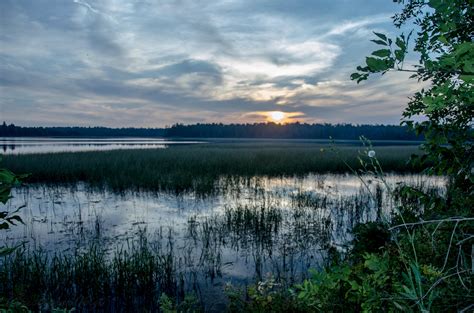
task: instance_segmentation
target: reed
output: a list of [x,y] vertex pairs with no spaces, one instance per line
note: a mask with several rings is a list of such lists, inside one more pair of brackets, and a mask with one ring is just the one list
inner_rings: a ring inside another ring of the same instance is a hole
[[[303,175],[311,173],[344,173],[349,170],[343,160],[354,168],[358,168],[357,152],[361,147],[338,145],[338,156],[324,144],[294,143],[264,143],[255,143],[209,144],[171,147],[167,149],[147,150],[130,150],[91,152],[18,155],[5,155],[3,165],[18,173],[31,173],[29,182],[56,184],[69,184],[82,181],[96,187],[105,187],[117,190],[161,190],[177,192],[192,191],[199,193],[208,193],[213,191],[216,182],[220,177],[239,176],[251,177],[256,175],[279,176]],[[376,148],[378,158],[386,171],[399,172],[416,172],[421,169],[406,165],[410,154],[419,153],[418,148],[413,146],[381,146]]]
[[[293,193],[269,192],[260,192],[262,187],[248,181],[250,190],[242,192],[256,195],[247,203],[228,204],[220,210],[208,215],[190,215],[186,224],[170,227],[161,227],[152,232],[147,232],[146,228],[140,228],[129,237],[113,240],[102,234],[104,227],[102,219],[96,218],[94,223],[76,226],[87,228],[64,247],[58,243],[57,248],[68,248],[61,252],[48,252],[31,244],[13,254],[0,259],[0,299],[19,300],[35,311],[49,311],[53,308],[73,308],[81,312],[117,312],[132,311],[139,306],[144,311],[158,311],[165,293],[168,300],[178,304],[188,305],[186,294],[196,294],[196,305],[200,303],[205,311],[220,311],[212,307],[216,301],[225,305],[225,297],[207,297],[201,293],[204,288],[229,277],[225,274],[228,269],[245,265],[248,282],[261,281],[270,272],[278,284],[287,287],[308,277],[308,267],[323,267],[330,259],[329,250],[342,243],[347,243],[351,238],[351,229],[358,223],[380,218],[378,208],[408,202],[406,198],[396,199],[392,203],[384,195],[380,185],[372,186],[378,195],[375,199],[363,188],[353,194],[336,197],[300,189]],[[423,183],[416,185],[419,189],[434,193],[438,191]],[[239,185],[238,179],[228,183]]]

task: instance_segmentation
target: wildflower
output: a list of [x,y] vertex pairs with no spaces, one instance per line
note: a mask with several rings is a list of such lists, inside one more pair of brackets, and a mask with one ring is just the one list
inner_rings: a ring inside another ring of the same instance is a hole
[[368,157],[372,158],[375,157],[375,153],[376,154],[374,150],[370,150],[369,152],[368,150]]

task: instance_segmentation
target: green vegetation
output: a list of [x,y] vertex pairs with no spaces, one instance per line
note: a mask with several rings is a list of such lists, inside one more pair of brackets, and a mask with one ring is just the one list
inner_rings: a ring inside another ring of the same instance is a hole
[[[357,154],[361,147],[338,145],[338,155],[330,149],[330,145],[303,143],[291,143],[264,141],[245,143],[211,144],[171,147],[167,149],[147,150],[133,150],[94,152],[17,155],[5,155],[4,165],[15,171],[32,173],[29,182],[64,184],[83,181],[94,186],[109,187],[115,190],[161,190],[177,192],[189,190],[201,193],[211,192],[217,179],[227,176],[244,176],[248,177],[257,175],[280,176],[304,175],[310,173],[343,173],[349,171],[342,159],[358,169]],[[402,172],[417,171],[416,167],[407,167],[406,160],[413,154],[420,153],[416,146],[381,146],[376,148],[378,157],[387,171]]]
[[173,299],[180,299],[178,303],[185,300],[181,297],[184,293],[177,274],[171,245],[160,247],[148,245],[145,236],[139,236],[138,240],[133,242],[125,249],[116,250],[111,256],[103,246],[93,244],[84,251],[71,254],[59,253],[52,256],[40,250],[20,250],[8,257],[8,262],[4,262],[0,276],[1,294],[13,299],[20,299],[25,307],[43,312],[55,307],[74,309],[81,311],[124,312],[130,312],[137,308],[150,312],[158,310],[160,302],[158,295],[163,294],[172,295]]
[[[314,248],[311,243],[327,244],[326,267],[299,283],[275,273],[275,277],[264,280],[261,272],[257,273],[258,283],[245,289],[228,286],[226,292],[230,301],[227,311],[234,312],[466,312],[474,310],[474,218],[471,211],[474,206],[473,117],[473,8],[471,0],[397,0],[405,5],[401,14],[395,16],[395,25],[400,26],[413,17],[419,29],[415,39],[415,51],[420,54],[419,64],[410,70],[403,67],[411,37],[402,35],[393,40],[377,32],[374,42],[383,47],[373,53],[351,78],[361,82],[373,74],[395,70],[412,72],[414,78],[431,81],[431,86],[415,94],[404,113],[405,123],[426,137],[425,154],[413,158],[413,165],[449,179],[445,194],[415,186],[400,184],[394,188],[386,184],[384,189],[368,190],[365,196],[340,204],[341,209],[350,210],[349,220],[362,223],[360,211],[380,202],[382,190],[388,191],[394,206],[390,215],[378,214],[374,221],[354,226],[352,248],[342,252],[329,244],[327,230],[332,222],[323,218],[326,200],[302,190],[293,196],[291,218],[283,219],[284,213],[270,205],[227,208],[221,216],[189,220],[188,237],[200,247],[200,260],[207,269],[206,274],[212,276],[221,268],[221,249],[231,246],[244,250],[251,248],[257,269],[263,257],[280,249],[286,257],[290,243],[307,251]],[[349,158],[356,154],[357,147],[341,147],[338,154],[334,151],[319,152],[320,147],[260,144],[254,145],[242,144],[231,148],[225,145],[182,147],[157,151],[137,151],[17,156],[7,157],[5,164],[15,170],[34,173],[33,181],[55,183],[84,181],[91,184],[119,189],[193,190],[198,192],[212,190],[216,180],[223,176],[284,175],[300,175],[312,172],[345,172],[348,165],[358,175],[360,169],[373,175],[381,184],[385,183],[385,171],[405,171],[404,158],[414,150],[401,155],[398,148],[382,147],[358,160]],[[117,309],[132,310],[137,307],[168,312],[197,311],[200,305],[187,297],[175,266],[178,259],[171,254],[174,244],[155,247],[140,237],[136,243],[109,256],[95,246],[80,254],[46,256],[37,251],[18,251],[3,258],[1,275],[2,295],[23,301],[30,307],[45,310],[58,304],[89,311]],[[287,236],[287,242],[278,241],[275,235],[280,232]],[[412,120],[418,114],[428,118],[422,121]],[[339,159],[341,155],[348,159],[345,163]],[[40,301],[45,307],[36,308]]]
[[[4,205],[10,200],[12,188],[20,185],[22,180],[28,176],[26,175],[17,175],[9,170],[4,168],[0,168],[0,203]],[[11,212],[7,211],[0,211],[0,230],[6,230],[13,226],[23,222],[21,218],[17,213],[23,207],[18,207],[15,211]],[[18,246],[12,247],[0,246],[0,257],[5,256],[14,252]]]
[[127,137],[149,137],[186,138],[254,138],[321,139],[326,140],[330,137],[348,140],[357,140],[362,134],[376,140],[423,140],[423,137],[407,131],[407,127],[390,125],[313,124],[301,123],[278,124],[272,123],[237,124],[220,124],[216,123],[208,124],[201,123],[190,125],[177,124],[163,129],[143,128],[117,128],[95,127],[26,127],[16,126],[12,124],[8,125],[4,122],[0,127],[0,137]]
[[[332,197],[328,194],[309,192],[302,187],[290,193],[272,192],[263,192],[260,186],[251,184],[247,190],[232,188],[238,198],[242,191],[254,194],[248,204],[237,203],[227,206],[213,214],[191,214],[185,225],[160,228],[153,232],[144,225],[126,239],[114,241],[107,237],[105,221],[98,218],[88,227],[78,221],[76,233],[67,237],[74,243],[56,246],[53,252],[37,247],[31,242],[12,254],[0,259],[0,295],[11,301],[19,301],[30,309],[45,310],[52,307],[73,308],[79,311],[120,311],[120,307],[130,310],[136,306],[149,311],[157,310],[158,306],[164,310],[184,312],[191,306],[195,310],[202,308],[208,311],[219,311],[213,305],[217,302],[222,310],[225,305],[225,296],[221,294],[223,287],[218,284],[211,297],[202,295],[203,285],[222,282],[223,273],[230,267],[229,261],[236,262],[237,268],[245,263],[246,273],[242,274],[252,280],[261,281],[260,286],[252,295],[257,301],[262,289],[272,285],[272,294],[289,305],[297,305],[285,294],[277,294],[276,290],[287,289],[308,276],[307,266],[319,267],[329,264],[338,256],[332,248],[333,236],[341,238],[347,235],[352,226],[366,220],[368,215],[374,212],[372,200],[368,191],[363,189],[354,194]],[[227,292],[236,302],[240,291],[227,287]],[[378,193],[381,198],[376,200],[385,207],[392,202]],[[372,238],[373,246],[384,244],[384,239]],[[373,233],[361,231],[361,236],[370,237]],[[421,190],[428,191],[430,187],[416,185]],[[268,281],[264,280],[270,271],[272,279]],[[246,306],[245,301],[231,306]],[[363,248],[364,237],[357,240]],[[384,216],[377,214],[374,219],[379,220]],[[375,184],[372,189],[379,190]]]
[[[432,84],[414,95],[404,113],[404,123],[426,137],[427,143],[421,146],[426,154],[412,160],[426,167],[427,172],[440,174],[449,178],[446,196],[428,193],[413,187],[401,185],[392,192],[393,197],[402,200],[394,215],[379,224],[364,224],[356,227],[353,249],[342,261],[337,258],[325,271],[315,272],[313,277],[294,287],[292,292],[287,290],[256,293],[250,290],[251,298],[242,305],[240,311],[259,312],[281,312],[290,308],[314,312],[471,312],[474,308],[474,220],[472,209],[474,205],[473,135],[472,126],[474,114],[473,100],[474,56],[473,30],[474,10],[471,0],[397,0],[404,5],[403,12],[394,16],[394,24],[400,27],[412,19],[418,28],[414,51],[420,54],[419,63],[412,68],[405,68],[404,63],[412,33],[392,39],[383,34],[375,33],[377,38],[371,41],[382,47],[366,59],[366,65],[357,67],[359,72],[352,74],[351,78],[360,82],[377,73],[383,74],[390,70],[409,72],[419,80],[429,80]],[[366,166],[383,180],[382,166],[374,159]],[[417,116],[425,116],[425,120],[416,120]],[[285,301],[281,301],[282,294],[287,296]]]

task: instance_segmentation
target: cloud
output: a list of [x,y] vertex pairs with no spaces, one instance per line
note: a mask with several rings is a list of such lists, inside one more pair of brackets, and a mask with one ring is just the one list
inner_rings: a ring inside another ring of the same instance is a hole
[[[246,113],[241,116],[243,120],[247,121],[256,122],[262,122],[262,120],[268,122],[294,123],[295,122],[303,122],[307,121],[306,114],[302,112],[293,112],[271,111],[257,111],[251,112]],[[272,117],[274,113],[279,114],[276,116],[282,116],[276,120]]]
[[[36,125],[63,124],[122,126],[162,126],[179,122],[219,121],[228,122],[262,119],[256,112],[274,111],[297,112],[305,121],[390,122],[397,121],[407,96],[413,89],[404,78],[386,79],[359,85],[348,80],[351,71],[373,48],[366,37],[374,27],[384,30],[390,27],[388,17],[395,7],[376,0],[361,0],[356,3],[341,0],[301,1],[264,0],[180,1],[145,1],[105,0],[99,1],[67,0],[3,0],[0,4],[0,114],[10,122]],[[384,109],[377,111],[378,104]]]
[[355,32],[361,29],[365,29],[368,26],[381,23],[385,23],[390,21],[390,15],[377,15],[375,16],[367,17],[360,20],[356,20],[352,21],[350,20],[344,22],[334,27],[328,32],[323,36],[326,37],[334,36],[338,35],[342,35]]
[[73,0],[73,2],[78,4],[86,8],[87,10],[92,12],[96,14],[103,14],[98,10],[94,8],[88,3],[84,1],[77,0]]

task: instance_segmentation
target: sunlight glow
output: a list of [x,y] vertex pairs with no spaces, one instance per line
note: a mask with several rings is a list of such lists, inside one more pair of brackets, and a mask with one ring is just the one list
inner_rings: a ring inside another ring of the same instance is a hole
[[254,122],[255,123],[261,123],[262,120],[268,123],[272,123],[283,124],[308,121],[308,120],[303,112],[294,112],[272,111],[256,111],[244,113],[241,117],[243,122],[248,123]]
[[279,122],[283,120],[285,117],[285,113],[280,111],[270,111],[272,112],[268,112],[268,115],[271,120],[275,122]]

